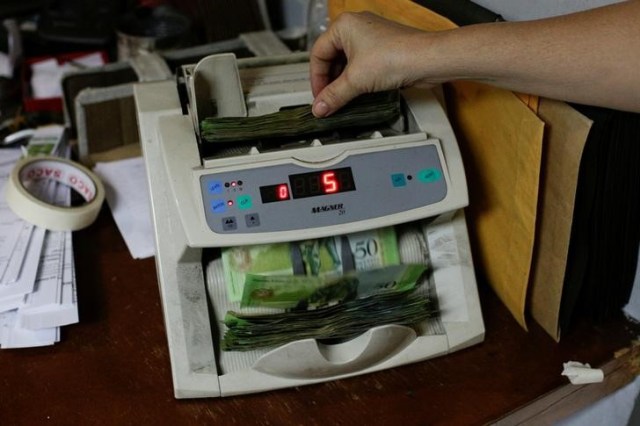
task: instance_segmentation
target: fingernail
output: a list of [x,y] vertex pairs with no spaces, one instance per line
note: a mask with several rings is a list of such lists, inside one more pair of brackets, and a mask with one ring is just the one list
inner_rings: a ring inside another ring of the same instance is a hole
[[327,104],[323,101],[318,101],[320,102],[315,103],[313,107],[313,114],[317,117],[323,117],[327,115],[329,111],[329,108]]

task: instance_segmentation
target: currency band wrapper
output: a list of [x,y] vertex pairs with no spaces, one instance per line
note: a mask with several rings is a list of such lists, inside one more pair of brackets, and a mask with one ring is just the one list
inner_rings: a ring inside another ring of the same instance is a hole
[[[428,90],[402,90],[402,117],[395,123],[355,135],[347,131],[335,132],[330,137],[283,141],[282,146],[242,144],[238,147],[214,149],[200,141],[199,120],[208,116],[254,116],[274,112],[289,106],[309,104],[312,100],[308,78],[308,58],[303,54],[238,60],[230,54],[208,56],[195,65],[184,66],[176,80],[136,84],[134,90],[140,136],[148,177],[156,242],[156,264],[169,348],[175,397],[180,398],[229,396],[303,385],[368,373],[451,353],[484,340],[484,329],[463,209],[468,202],[465,174],[456,140],[438,96]],[[221,320],[225,312],[224,288],[210,268],[222,247],[292,241],[345,234],[400,224],[417,224],[428,243],[432,272],[429,281],[436,290],[440,312],[439,319],[414,327],[379,325],[351,340],[333,344],[311,339],[299,340],[274,348],[242,352],[221,352],[220,340],[225,330]],[[352,184],[349,191],[302,197],[295,196],[276,202],[264,193],[284,183],[286,187],[291,176],[310,176],[310,180],[328,171],[341,171]]]

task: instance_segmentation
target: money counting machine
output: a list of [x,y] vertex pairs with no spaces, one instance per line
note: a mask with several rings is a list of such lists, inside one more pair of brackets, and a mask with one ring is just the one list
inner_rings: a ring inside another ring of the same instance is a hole
[[[258,141],[210,149],[201,139],[199,121],[208,116],[257,116],[312,102],[308,73],[308,58],[303,54],[237,60],[232,54],[213,55],[180,70],[177,81],[139,83],[134,88],[139,129],[148,174],[156,242],[156,264],[170,354],[175,396],[179,398],[228,396],[303,385],[372,372],[451,353],[484,340],[484,330],[463,209],[468,203],[465,175],[456,139],[437,96],[429,90],[402,90],[401,95],[402,115],[396,122],[356,133],[344,130],[297,140],[288,139],[276,146]],[[406,242],[399,242],[403,262],[427,262],[431,264],[430,284],[437,295],[440,317],[412,327],[389,324],[374,327],[352,339],[335,343],[303,338],[274,348],[237,352],[221,350],[225,311],[237,306],[226,300],[224,275],[220,267],[220,247],[292,241],[354,233],[403,223],[420,231]]]

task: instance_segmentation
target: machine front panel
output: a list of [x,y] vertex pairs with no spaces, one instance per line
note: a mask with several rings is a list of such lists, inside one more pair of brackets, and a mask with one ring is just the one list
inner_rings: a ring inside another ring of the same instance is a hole
[[447,193],[447,185],[437,143],[351,155],[339,163],[326,168],[316,169],[289,163],[257,168],[252,168],[201,175],[200,182],[206,220],[210,229],[218,234],[274,232],[323,227],[382,217],[436,203],[443,200]]

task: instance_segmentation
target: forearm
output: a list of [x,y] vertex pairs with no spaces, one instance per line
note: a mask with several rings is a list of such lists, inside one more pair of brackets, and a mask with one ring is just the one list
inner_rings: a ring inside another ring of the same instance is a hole
[[611,6],[560,17],[536,21],[486,24],[466,27],[437,34],[425,33],[413,36],[414,52],[424,53],[413,56],[417,83],[428,84],[441,81],[462,80],[483,81],[507,89],[575,102],[605,106],[625,110],[640,111],[640,1],[633,0]]
[[332,113],[359,94],[416,85],[428,87],[432,85],[455,80],[471,80],[485,82],[508,89],[562,100],[640,112],[640,0],[629,1],[584,12],[536,21],[482,24],[439,32],[424,32],[392,23],[369,13],[342,14],[316,42],[310,55],[310,77],[314,97],[313,112],[318,118]]

